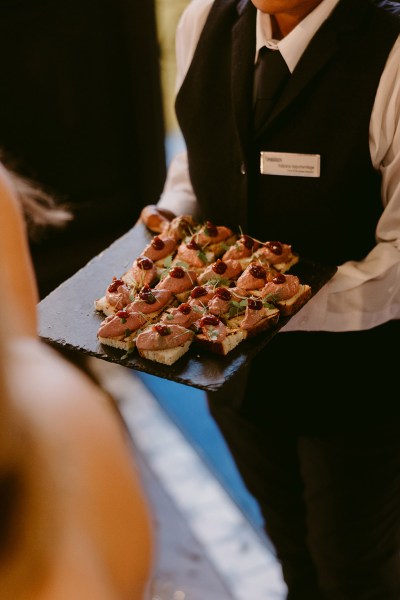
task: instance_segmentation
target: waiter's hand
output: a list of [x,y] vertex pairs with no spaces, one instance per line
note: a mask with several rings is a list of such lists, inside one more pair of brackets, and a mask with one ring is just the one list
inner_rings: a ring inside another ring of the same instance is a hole
[[170,211],[166,209],[160,209],[155,206],[157,205],[146,205],[142,210],[140,216],[141,221],[154,233],[162,233],[169,225],[171,220],[175,218],[176,215]]

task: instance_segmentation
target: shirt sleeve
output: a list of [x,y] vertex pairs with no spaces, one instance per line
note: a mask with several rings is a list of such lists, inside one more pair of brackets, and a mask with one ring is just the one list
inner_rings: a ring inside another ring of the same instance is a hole
[[[175,89],[177,94],[191,63],[199,38],[214,0],[192,0],[181,15],[176,32],[176,63],[177,71]],[[199,218],[199,209],[190,179],[188,165],[187,152],[183,151],[175,156],[170,163],[164,188],[157,204],[158,207],[169,209],[176,215],[189,214],[195,218]]]
[[376,229],[376,245],[362,262],[350,261],[339,266],[336,274],[281,331],[306,330],[344,331],[368,329],[392,319],[400,319],[400,39],[399,37],[388,58],[377,92],[370,122],[370,150],[373,166],[382,173],[381,195],[384,209]]
[[163,191],[157,204],[157,208],[164,208],[170,210],[176,215],[180,215],[187,214],[192,215],[195,219],[199,216],[198,211],[198,204],[189,178],[187,152],[183,151],[175,156],[172,160],[168,171],[166,180]]

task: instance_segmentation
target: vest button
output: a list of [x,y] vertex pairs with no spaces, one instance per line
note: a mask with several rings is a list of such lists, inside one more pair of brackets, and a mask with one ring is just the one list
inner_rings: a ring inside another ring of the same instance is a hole
[[240,166],[240,171],[242,175],[246,175],[246,167],[244,162],[242,162]]

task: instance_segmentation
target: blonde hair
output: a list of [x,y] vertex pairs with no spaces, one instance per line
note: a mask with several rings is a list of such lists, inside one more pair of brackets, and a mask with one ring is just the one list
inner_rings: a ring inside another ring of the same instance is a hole
[[20,203],[26,223],[27,232],[30,239],[35,239],[45,227],[62,227],[74,217],[66,204],[60,204],[56,202],[54,198],[35,182],[7,168],[8,174],[15,193]]

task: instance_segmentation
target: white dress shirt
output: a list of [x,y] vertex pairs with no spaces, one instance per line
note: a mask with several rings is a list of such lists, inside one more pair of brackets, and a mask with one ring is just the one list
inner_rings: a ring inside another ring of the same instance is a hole
[[[384,209],[376,229],[376,245],[362,261],[349,261],[339,266],[336,274],[289,322],[281,331],[306,330],[344,331],[366,329],[373,327],[391,319],[400,319],[400,35],[388,58],[377,92],[370,122],[369,140],[372,165],[382,173],[382,201]],[[320,5],[283,39],[279,41],[272,40],[270,16],[257,11],[255,62],[261,46],[278,47],[292,72],[311,38],[339,0],[323,0]],[[180,86],[190,65],[197,43],[214,0],[191,0],[181,17],[176,33],[177,91]],[[198,215],[198,206],[189,177],[186,151],[175,156],[169,168],[165,186],[157,206],[168,208],[176,214],[187,214]],[[360,228],[364,220],[360,214]]]

